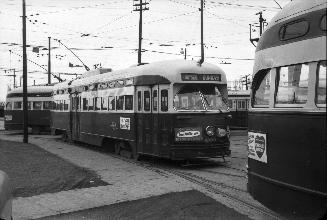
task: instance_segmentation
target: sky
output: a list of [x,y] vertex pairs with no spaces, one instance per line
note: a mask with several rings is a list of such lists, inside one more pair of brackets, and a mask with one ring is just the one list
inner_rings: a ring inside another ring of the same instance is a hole
[[[92,69],[96,65],[115,70],[122,69],[137,64],[138,58],[137,52],[138,46],[139,12],[134,11],[133,0],[26,0],[27,28],[28,85],[47,83],[48,46],[50,37],[51,51],[51,71],[57,75],[61,73],[60,77],[64,79],[74,78],[70,73],[82,74],[86,71],[82,63]],[[249,41],[249,25],[258,22],[258,12],[262,11],[264,18],[268,21],[280,10],[279,5],[283,7],[290,0],[205,0],[204,15],[204,25],[205,61],[219,66],[226,72],[228,81],[236,80],[245,75],[252,74],[253,61],[255,48]],[[200,60],[200,0],[146,0],[149,10],[143,11],[142,62],[150,62],[175,59],[184,59],[184,55],[180,52],[186,48],[188,59]],[[22,73],[22,0],[0,0],[0,101],[4,101],[8,87],[13,87],[14,77],[7,75],[13,75],[15,68],[16,78],[16,85],[19,86]],[[81,67],[68,67],[70,63]],[[39,48],[39,52],[32,52],[35,47]],[[77,55],[81,61],[73,55],[72,51]],[[52,82],[59,81],[52,77]],[[67,46],[71,51],[62,46]],[[63,44],[58,43],[59,39]],[[253,34],[258,34],[257,30]]]

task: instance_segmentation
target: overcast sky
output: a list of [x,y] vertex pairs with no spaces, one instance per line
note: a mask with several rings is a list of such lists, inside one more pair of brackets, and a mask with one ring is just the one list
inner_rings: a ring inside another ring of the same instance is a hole
[[[72,53],[53,39],[59,39],[77,55],[89,68],[94,69],[93,65],[98,64],[115,70],[124,68],[137,63],[138,34],[139,12],[133,11],[133,0],[26,0],[27,30],[27,58],[33,62],[28,61],[28,77],[29,85],[46,83],[48,78],[46,74],[48,59],[48,37],[51,37],[51,70],[55,73],[82,73],[86,70],[82,67],[69,68],[69,63],[76,65],[82,64]],[[269,21],[280,9],[274,0],[206,0],[204,12],[204,27],[205,61],[218,65],[226,72],[228,80],[237,79],[246,74],[252,74],[252,70],[255,47],[249,42],[249,24],[258,22],[257,12],[263,11],[263,16]],[[200,50],[200,0],[148,0],[148,10],[143,13],[143,36],[142,47],[145,51],[142,55],[142,62],[150,62],[171,59],[184,59],[181,48],[187,48],[187,59],[199,60]],[[14,74],[7,69],[16,69],[17,76],[16,81],[18,85],[22,70],[22,6],[22,0],[0,0],[0,101],[5,99],[8,84],[13,85],[13,77],[3,76]],[[290,0],[276,0],[283,7]],[[32,47],[39,47],[39,53],[32,52]],[[65,79],[69,79],[73,76],[60,75]],[[52,82],[58,81],[52,77]]]

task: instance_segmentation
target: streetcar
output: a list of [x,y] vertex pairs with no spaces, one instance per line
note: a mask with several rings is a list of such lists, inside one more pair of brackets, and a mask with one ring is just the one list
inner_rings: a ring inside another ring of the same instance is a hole
[[288,217],[300,217],[304,219],[318,219],[327,214],[327,158],[326,133],[326,0],[309,1],[305,0],[296,0],[289,3],[274,17],[258,42],[256,49],[248,126],[248,190],[251,195],[266,206]]
[[52,113],[52,134],[62,134],[66,139],[109,148],[117,154],[138,159],[140,155],[145,155],[178,160],[185,160],[199,158],[226,157],[230,155],[229,129],[228,125],[229,115],[226,76],[222,69],[214,65],[206,63],[199,65],[196,61],[176,60],[170,60],[135,66],[125,69],[78,79],[57,84],[53,87],[54,109]]
[[[51,118],[50,109],[52,109],[52,104],[53,100],[52,95],[53,86],[27,86],[28,112],[28,126],[30,130],[34,133],[46,132],[50,132],[50,124]],[[23,88],[19,87],[9,91],[6,97],[6,104],[4,112],[4,126],[6,130],[23,130]]]
[[233,129],[247,129],[248,125],[248,111],[250,103],[250,90],[238,90],[232,91],[234,90],[229,90],[228,93],[228,100],[230,109],[230,113],[232,117],[230,121],[230,128]]

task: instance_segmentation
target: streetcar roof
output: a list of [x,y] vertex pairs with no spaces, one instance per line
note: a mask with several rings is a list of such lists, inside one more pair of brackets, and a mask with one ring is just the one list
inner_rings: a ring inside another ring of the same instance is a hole
[[326,0],[294,0],[284,6],[282,10],[273,17],[266,29],[266,31],[273,26],[286,20],[288,20],[295,17],[315,11],[326,8],[327,3]]
[[[153,76],[159,80],[164,83],[175,82],[181,82],[181,77],[180,73],[186,73],[209,74],[221,74],[221,83],[226,83],[226,77],[224,71],[219,67],[215,65],[207,63],[204,63],[200,66],[197,61],[189,60],[169,60],[167,61],[161,61],[129,68],[87,77],[74,80],[71,83],[71,87],[75,87],[85,85],[102,82],[110,81],[120,79],[137,77],[138,76]],[[67,84],[61,83],[57,84],[55,88],[61,88],[67,86]]]
[[[27,93],[51,93],[53,89],[53,86],[51,85],[47,86],[28,86],[27,89]],[[16,94],[23,93],[23,87],[19,87],[17,88],[16,88],[10,91],[8,91],[7,96],[11,94]]]

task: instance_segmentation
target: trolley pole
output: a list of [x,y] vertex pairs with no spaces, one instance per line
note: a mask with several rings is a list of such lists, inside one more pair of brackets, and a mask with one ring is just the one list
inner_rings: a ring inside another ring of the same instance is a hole
[[[150,9],[145,6],[149,4],[140,0],[139,1],[139,3],[134,3],[133,6],[137,7],[132,11],[139,11],[139,16],[140,14],[139,21],[139,37],[138,54],[138,65],[141,65],[142,63],[141,59],[142,45],[142,11],[148,10]],[[139,0],[134,0],[134,1],[138,1]]]
[[48,53],[48,83],[50,86],[51,82],[51,47],[50,45],[51,41],[51,37],[48,37],[49,42]]
[[26,7],[25,0],[22,0],[23,14],[22,18],[23,28],[23,129],[24,133],[23,140],[24,143],[28,143],[28,112],[27,93],[27,63],[26,44]]
[[201,0],[201,9],[200,7],[201,15],[201,58],[199,62],[199,66],[200,65],[204,62],[204,50],[203,35],[203,8],[204,0]]

